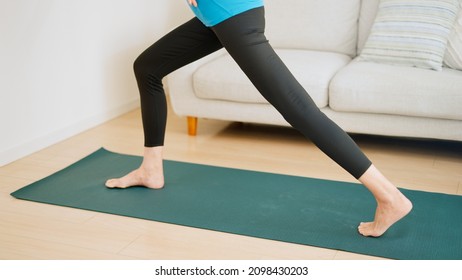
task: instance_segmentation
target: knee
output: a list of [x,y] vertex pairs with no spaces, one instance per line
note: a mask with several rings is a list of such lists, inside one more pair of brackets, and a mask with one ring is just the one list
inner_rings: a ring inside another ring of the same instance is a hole
[[163,87],[162,80],[164,75],[161,73],[162,69],[158,66],[161,64],[151,57],[144,54],[142,54],[136,58],[133,64],[133,68],[135,75],[140,91],[141,96],[149,94],[163,93]]
[[298,104],[291,107],[282,114],[285,119],[291,126],[300,131],[309,131],[322,129],[323,124],[325,124],[325,119],[327,118],[314,103],[310,103],[303,106]]
[[164,64],[161,57],[155,52],[150,50],[147,50],[139,55],[135,60],[133,64],[133,68],[135,75],[144,76],[153,76],[162,79],[164,70]]
[[155,57],[145,54],[147,53],[143,53],[138,56],[135,60],[133,64],[133,68],[135,76],[139,83],[146,84],[150,84],[151,86],[155,86],[161,82],[164,76],[163,72],[162,65],[159,60]]
[[147,72],[149,68],[148,69],[148,64],[149,64],[145,55],[141,54],[135,60],[133,64],[133,69],[136,76],[139,77],[144,76]]

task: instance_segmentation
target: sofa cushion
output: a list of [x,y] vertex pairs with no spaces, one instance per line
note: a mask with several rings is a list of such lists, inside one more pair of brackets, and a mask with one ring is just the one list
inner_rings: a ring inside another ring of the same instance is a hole
[[[193,75],[193,84],[195,95],[200,98],[250,103],[268,103],[256,89],[230,56],[226,54],[200,67]],[[328,100],[328,87],[331,79],[339,69],[343,67],[351,61],[350,57],[345,55],[334,53],[299,50],[277,50],[278,54],[299,82],[307,91],[320,108],[327,106]]]
[[380,3],[378,13],[368,39],[362,51],[360,56],[363,60],[375,62],[418,67],[427,69],[442,70],[443,58],[446,50],[447,42],[460,7],[459,0],[442,0],[436,1],[430,0],[382,0]]
[[267,25],[266,32],[268,38],[273,46],[279,48],[289,48],[315,50],[336,52],[348,55],[352,57],[356,55],[356,47],[358,24],[358,18],[360,6],[360,0],[269,0],[265,2],[266,24]]
[[462,120],[462,112],[461,108],[462,100],[462,71],[445,68],[440,72],[416,68],[361,62],[355,60],[336,75],[331,83],[329,95],[329,105],[334,110],[348,112],[387,114],[458,120]]

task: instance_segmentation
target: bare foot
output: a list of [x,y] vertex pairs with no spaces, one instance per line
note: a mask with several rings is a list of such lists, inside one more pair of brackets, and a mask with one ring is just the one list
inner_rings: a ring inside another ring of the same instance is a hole
[[159,189],[163,188],[164,184],[164,179],[162,173],[159,175],[152,171],[145,170],[145,169],[141,167],[120,178],[112,179],[106,181],[106,187],[111,188],[127,188],[135,186],[143,186],[154,189]]
[[145,147],[144,150],[143,162],[139,168],[129,173],[123,177],[114,179],[107,180],[105,185],[109,188],[127,188],[135,186],[143,186],[149,188],[156,189],[160,189],[164,186],[163,163],[162,156],[163,148],[161,145],[156,147]]
[[395,197],[388,202],[384,203],[379,203],[376,210],[375,217],[373,222],[361,223],[358,227],[358,232],[364,236],[378,237],[384,234],[391,226],[404,217],[412,210],[412,204],[402,193],[398,191],[395,195]]

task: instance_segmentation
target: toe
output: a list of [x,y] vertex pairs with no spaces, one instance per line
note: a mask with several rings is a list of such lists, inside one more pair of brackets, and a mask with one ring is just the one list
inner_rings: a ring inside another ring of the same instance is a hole
[[106,187],[110,188],[114,188],[117,184],[117,180],[115,179],[109,179],[111,180],[107,180],[105,186],[106,184]]

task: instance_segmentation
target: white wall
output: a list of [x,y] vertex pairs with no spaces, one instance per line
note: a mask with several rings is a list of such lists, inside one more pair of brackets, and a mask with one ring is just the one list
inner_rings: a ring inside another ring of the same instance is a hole
[[137,88],[132,71],[132,64],[137,55],[168,30],[192,16],[183,0],[0,0],[0,166],[62,140],[135,108],[139,105]]

